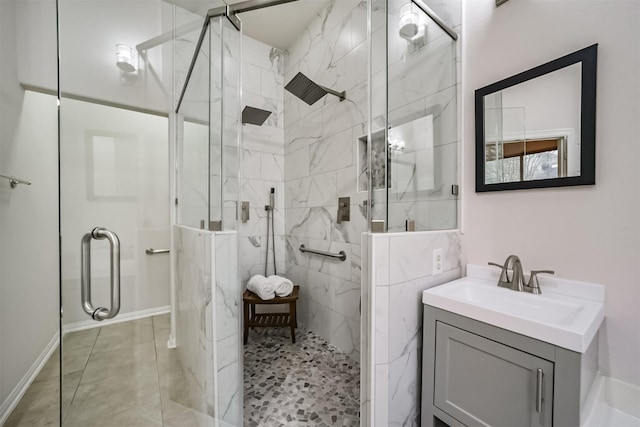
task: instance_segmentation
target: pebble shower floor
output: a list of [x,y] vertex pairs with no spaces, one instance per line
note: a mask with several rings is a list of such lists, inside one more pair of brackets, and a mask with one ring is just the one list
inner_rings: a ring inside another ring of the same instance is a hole
[[358,363],[310,331],[300,328],[296,331],[296,344],[291,343],[288,329],[274,329],[269,328],[250,331],[248,344],[244,348],[244,427],[315,426],[359,426],[360,369]]

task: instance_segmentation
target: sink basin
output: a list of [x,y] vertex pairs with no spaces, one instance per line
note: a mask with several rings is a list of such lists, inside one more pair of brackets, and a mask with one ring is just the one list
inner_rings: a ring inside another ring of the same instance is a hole
[[546,278],[541,282],[542,294],[538,295],[515,291],[497,286],[499,272],[489,268],[477,266],[467,266],[468,277],[423,291],[423,303],[429,305],[565,348],[582,353],[587,349],[604,318],[604,286],[553,278]]

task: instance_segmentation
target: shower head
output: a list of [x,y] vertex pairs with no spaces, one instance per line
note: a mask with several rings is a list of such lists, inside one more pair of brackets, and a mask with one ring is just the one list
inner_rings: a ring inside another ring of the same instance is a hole
[[271,111],[269,111],[249,106],[245,106],[242,112],[242,124],[251,124],[255,125],[262,126],[266,120],[271,114]]
[[285,89],[309,105],[312,105],[327,94],[331,94],[340,98],[340,102],[344,100],[346,96],[346,92],[338,92],[328,88],[318,85],[299,71],[294,78],[285,86]]

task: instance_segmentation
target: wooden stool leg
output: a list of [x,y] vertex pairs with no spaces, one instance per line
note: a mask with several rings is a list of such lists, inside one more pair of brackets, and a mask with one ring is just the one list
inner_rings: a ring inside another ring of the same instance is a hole
[[[250,319],[254,319],[256,312],[256,305],[254,304],[250,304],[249,309],[250,315]],[[251,330],[255,330],[255,329],[252,325]]]
[[289,303],[289,312],[290,320],[289,318],[290,327],[291,331],[292,343],[296,343],[295,332],[295,328],[297,327],[296,314],[296,302],[294,301]]
[[249,305],[246,301],[244,304],[244,344],[247,344],[248,340],[249,326],[249,319],[250,321],[249,313],[250,307],[249,309]]

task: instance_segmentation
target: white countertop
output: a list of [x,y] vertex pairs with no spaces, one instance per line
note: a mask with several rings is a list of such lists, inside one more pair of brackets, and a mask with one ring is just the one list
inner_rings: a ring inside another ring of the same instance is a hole
[[439,308],[495,326],[581,353],[585,352],[594,337],[604,318],[604,286],[594,284],[563,279],[552,276],[540,276],[539,280],[542,294],[538,295],[524,292],[518,292],[497,286],[500,268],[468,265],[466,277],[424,291],[422,300],[424,304]]

